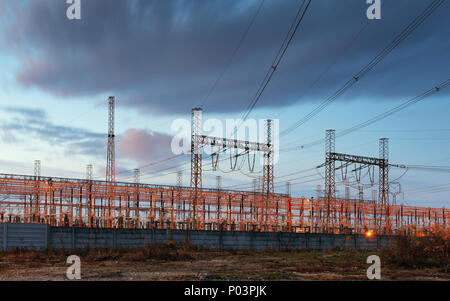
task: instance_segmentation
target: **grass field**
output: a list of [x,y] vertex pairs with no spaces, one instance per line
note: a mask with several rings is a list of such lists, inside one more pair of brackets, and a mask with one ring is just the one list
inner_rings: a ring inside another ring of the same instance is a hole
[[81,272],[82,280],[366,280],[366,271],[369,265],[365,259],[370,255],[379,255],[381,259],[381,274],[382,280],[450,280],[450,273],[445,269],[439,266],[423,267],[400,267],[393,262],[387,250],[378,252],[350,251],[331,250],[327,251],[248,251],[244,250],[236,251],[226,251],[200,250],[196,248],[182,248],[169,244],[142,249],[96,249],[77,251],[23,251],[18,250],[0,253],[0,280],[66,280],[66,257],[72,254],[79,255],[81,259]]

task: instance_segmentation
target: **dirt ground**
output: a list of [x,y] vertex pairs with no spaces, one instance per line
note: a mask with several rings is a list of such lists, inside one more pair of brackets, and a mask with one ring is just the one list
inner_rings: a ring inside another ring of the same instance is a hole
[[[81,256],[81,274],[82,280],[124,280],[128,281],[143,280],[304,280],[366,280],[366,271],[369,266],[366,262],[366,258],[370,255],[377,255],[377,252],[348,251],[260,251],[224,251],[181,249],[169,246],[162,246],[145,249],[131,250],[90,250],[57,252],[52,250],[43,252],[27,251],[14,251],[0,253],[0,280],[21,280],[62,281],[66,280],[66,271],[69,265],[65,263],[68,256],[72,254]],[[383,256],[379,253],[381,260],[381,274],[382,280],[450,280],[450,273],[445,273],[436,268],[422,269],[406,269],[398,268],[388,264],[383,264]]]

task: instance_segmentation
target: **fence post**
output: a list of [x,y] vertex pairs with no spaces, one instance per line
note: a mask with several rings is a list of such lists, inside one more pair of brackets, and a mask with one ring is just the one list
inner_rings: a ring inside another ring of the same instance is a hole
[[6,251],[7,249],[7,245],[8,241],[7,237],[8,233],[8,225],[7,223],[3,223],[3,250]]
[[48,224],[45,224],[45,239],[44,237],[45,243],[45,249],[48,249],[49,247],[49,228]]

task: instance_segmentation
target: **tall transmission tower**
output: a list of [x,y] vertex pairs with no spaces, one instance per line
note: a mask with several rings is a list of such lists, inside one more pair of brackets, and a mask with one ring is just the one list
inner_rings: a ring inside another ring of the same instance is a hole
[[265,143],[271,150],[263,154],[264,161],[263,172],[263,192],[268,197],[273,194],[274,190],[274,180],[273,151],[273,120],[265,120],[265,130],[266,132]]
[[379,157],[382,161],[379,167],[379,202],[384,205],[389,205],[389,166],[388,159],[389,153],[388,138],[381,138],[379,141]]
[[35,186],[35,202],[34,207],[32,204],[33,210],[33,214],[36,215],[33,219],[37,218],[37,215],[39,211],[39,204],[40,190],[40,186],[41,166],[41,161],[39,160],[35,160],[34,162],[34,166]]
[[114,122],[115,100],[114,96],[110,96],[108,100],[109,105],[108,126],[108,135],[107,158],[106,183],[108,208],[107,209],[107,223],[108,227],[112,227],[112,202],[114,202],[114,197],[115,175],[115,145]]
[[182,171],[178,171],[177,174],[176,179],[177,187],[182,187],[183,185],[182,174],[183,176]]
[[86,180],[91,181],[92,181],[93,177],[93,165],[89,164],[86,167]]
[[35,179],[39,181],[40,180],[41,172],[41,161],[39,160],[35,160],[34,163],[34,173]]
[[135,228],[139,228],[140,226],[140,213],[139,208],[140,188],[140,170],[141,169],[138,168],[134,169],[134,182],[136,186],[135,209],[135,215],[136,219],[135,224]]
[[325,150],[326,154],[325,163],[325,196],[328,201],[335,199],[335,162],[332,158],[332,154],[335,153],[335,130],[330,129],[326,131]]
[[138,168],[134,169],[134,182],[135,184],[139,184],[140,182],[140,170],[141,169]]
[[198,229],[198,201],[201,197],[202,183],[202,140],[201,136],[202,132],[202,108],[192,108],[191,129],[191,186],[194,191],[193,204],[194,210],[193,214],[196,224]]

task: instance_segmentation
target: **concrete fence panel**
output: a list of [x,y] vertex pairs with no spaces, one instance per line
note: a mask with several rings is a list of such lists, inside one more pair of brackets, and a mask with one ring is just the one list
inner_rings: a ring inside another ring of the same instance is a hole
[[40,224],[18,224],[2,223],[0,227],[0,250],[7,250],[15,248],[46,249],[51,247],[57,249],[106,248],[135,248],[144,247],[156,244],[164,244],[171,241],[178,245],[190,244],[215,249],[245,249],[262,250],[267,249],[278,250],[311,249],[323,250],[336,248],[341,249],[373,250],[386,247],[396,239],[392,236],[378,236],[367,238],[363,235],[340,235],[311,233],[255,232],[223,231],[168,230],[160,229],[115,229],[52,227]]

